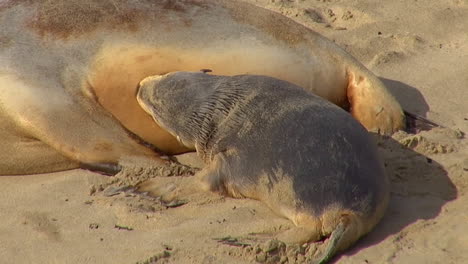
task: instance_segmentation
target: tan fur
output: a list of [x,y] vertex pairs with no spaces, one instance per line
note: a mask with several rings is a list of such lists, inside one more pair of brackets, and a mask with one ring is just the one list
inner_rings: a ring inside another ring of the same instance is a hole
[[[182,153],[189,150],[151,120],[137,104],[134,94],[138,82],[146,76],[180,70],[191,71],[210,68],[215,74],[232,75],[249,73],[266,75],[289,81],[315,93],[345,108],[351,107],[353,115],[369,129],[389,133],[403,127],[403,115],[399,105],[379,80],[348,54],[331,42],[312,31],[276,13],[241,2],[206,0],[141,0],[137,1],[99,0],[68,1],[64,0],[7,0],[0,2],[0,118],[11,122],[0,124],[0,130],[15,133],[20,130],[19,138],[26,136],[51,147],[55,151],[70,159],[63,169],[74,167],[78,163],[117,163],[122,156],[149,156],[157,160],[156,150],[168,154]],[[33,161],[27,173],[46,171],[40,157],[36,151],[15,142],[2,142],[11,149],[29,156],[24,160]],[[16,174],[25,172],[18,159],[7,153],[2,156],[9,169],[0,168],[0,174]],[[369,81],[351,86],[352,76],[358,76]]]
[[402,120],[400,119],[401,113],[397,111],[387,111],[395,106],[390,102],[381,101],[371,106],[369,104],[370,100],[379,98],[384,95],[391,96],[388,91],[382,90],[375,90],[374,88],[380,81],[374,76],[366,76],[359,72],[348,69],[347,72],[348,79],[347,96],[350,106],[349,110],[351,114],[367,128],[374,132],[385,133],[386,130],[380,131],[384,129],[379,126],[380,123],[386,123],[390,131],[395,131],[403,127]]

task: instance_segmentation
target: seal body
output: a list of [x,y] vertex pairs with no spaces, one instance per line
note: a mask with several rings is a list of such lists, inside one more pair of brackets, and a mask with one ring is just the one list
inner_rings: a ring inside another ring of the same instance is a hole
[[23,1],[8,0],[0,2],[0,121],[0,168],[0,175],[44,172],[74,168],[81,164],[116,164],[122,157],[133,156],[157,160],[158,154],[175,154],[193,150],[182,145],[165,130],[157,126],[138,104],[135,98],[136,85],[145,77],[179,70],[192,71],[211,69],[217,74],[229,75],[248,74],[267,75],[292,82],[346,109],[368,129],[389,133],[402,127],[404,118],[401,108],[377,77],[334,43],[309,29],[279,14],[240,1],[222,0],[138,0],[134,1],[114,0],[55,0]]
[[207,165],[198,175],[208,188],[235,197],[246,197],[261,200],[276,212],[289,218],[297,225],[299,231],[293,232],[292,242],[301,243],[329,237],[327,249],[319,261],[327,261],[335,252],[345,249],[373,228],[383,215],[388,201],[389,185],[374,144],[365,129],[346,112],[334,105],[290,83],[265,76],[242,75],[230,77],[188,72],[176,72],[165,75],[149,77],[142,81],[137,97],[140,104],[154,119],[157,123],[179,139],[182,144],[195,149]]

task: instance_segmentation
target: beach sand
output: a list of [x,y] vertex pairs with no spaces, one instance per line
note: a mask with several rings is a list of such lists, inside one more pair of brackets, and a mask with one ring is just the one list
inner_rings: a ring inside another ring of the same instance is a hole
[[[344,1],[336,0],[298,1],[248,1],[279,12],[329,37],[353,55],[382,79],[406,110],[427,118],[442,126],[413,134],[399,132],[390,137],[375,136],[392,185],[390,205],[384,218],[373,231],[363,238],[352,248],[334,258],[334,263],[468,263],[468,138],[468,58],[468,1],[458,0],[422,1]],[[196,263],[253,263],[257,261],[271,263],[301,263],[313,253],[315,247],[286,247],[271,240],[277,234],[294,226],[290,221],[277,215],[260,202],[247,199],[233,199],[197,190],[193,176],[194,170],[183,167],[176,173],[155,167],[140,169],[139,164],[128,163],[124,170],[114,178],[82,170],[38,175],[0,177],[0,263]],[[182,162],[200,166],[193,153],[178,158]],[[143,182],[139,192],[132,188]]]

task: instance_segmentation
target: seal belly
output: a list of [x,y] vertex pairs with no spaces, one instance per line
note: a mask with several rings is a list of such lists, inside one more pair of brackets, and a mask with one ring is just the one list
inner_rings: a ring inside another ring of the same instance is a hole
[[152,117],[145,112],[139,105],[135,96],[139,82],[144,78],[148,76],[161,73],[171,69],[164,62],[157,50],[141,48],[122,47],[114,49],[105,49],[103,53],[96,57],[95,61],[89,74],[89,82],[99,104],[112,114],[124,127],[148,143],[152,144],[158,150],[166,154],[177,154],[191,151],[179,143],[176,138],[160,127],[154,122]]
[[[147,76],[164,74],[175,71],[198,71],[202,69],[212,69],[215,74],[228,75],[246,74],[250,73],[261,74],[286,80],[304,87],[320,87],[313,83],[319,81],[324,77],[318,76],[311,78],[309,72],[313,62],[301,59],[299,54],[278,50],[274,47],[270,47],[259,44],[247,49],[238,43],[215,50],[211,49],[193,50],[166,47],[152,48],[147,45],[122,45],[104,46],[94,58],[88,74],[88,81],[98,102],[117,119],[127,129],[166,154],[178,154],[192,150],[180,144],[172,135],[158,126],[147,113],[143,111],[136,100],[135,95],[138,83]],[[337,104],[344,95],[322,94]]]

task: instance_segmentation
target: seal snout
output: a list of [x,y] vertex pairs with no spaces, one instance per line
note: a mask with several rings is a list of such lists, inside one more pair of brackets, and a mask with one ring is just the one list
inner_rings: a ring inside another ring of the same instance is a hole
[[138,83],[135,94],[138,102],[142,107],[146,103],[150,103],[152,100],[152,92],[157,84],[161,79],[164,75],[154,75],[145,78]]

